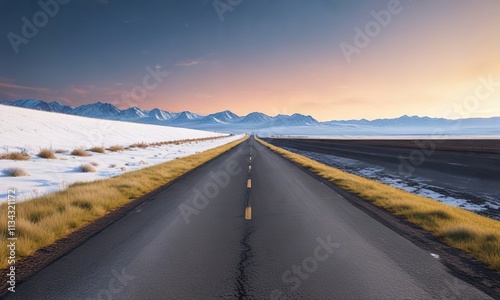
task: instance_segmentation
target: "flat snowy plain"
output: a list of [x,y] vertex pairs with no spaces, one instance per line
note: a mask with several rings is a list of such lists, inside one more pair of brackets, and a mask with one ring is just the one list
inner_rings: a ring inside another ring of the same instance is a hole
[[[181,128],[103,120],[0,105],[1,124],[0,129],[0,155],[10,152],[27,152],[31,159],[24,161],[0,160],[0,171],[10,168],[21,168],[27,172],[29,176],[10,177],[0,172],[0,202],[6,201],[8,189],[17,188],[19,196],[18,202],[63,189],[76,182],[90,181],[117,176],[121,174],[211,149],[241,138],[243,135],[230,136],[226,134]],[[84,157],[71,155],[71,151],[78,148],[88,149],[92,147],[108,147],[118,145],[125,147],[135,143],[150,143],[204,138],[219,137],[217,139],[165,145],[145,148],[133,148],[117,152],[108,151],[104,154],[89,152],[91,156]],[[44,159],[37,156],[41,148],[48,148],[61,153],[55,153],[56,159]],[[96,171],[86,173],[79,170],[80,165],[89,163],[94,164]]]

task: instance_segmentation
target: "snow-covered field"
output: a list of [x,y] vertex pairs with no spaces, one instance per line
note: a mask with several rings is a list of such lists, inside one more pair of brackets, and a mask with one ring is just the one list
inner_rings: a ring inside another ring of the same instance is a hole
[[148,143],[164,141],[221,136],[225,134],[190,129],[115,121],[89,118],[34,110],[0,105],[0,146],[4,146],[4,151],[25,148],[29,151],[37,151],[41,147],[57,149],[73,149],[77,147],[89,148],[95,146],[102,146],[107,147],[115,145],[127,145],[142,142]]
[[[24,200],[62,189],[75,182],[96,180],[116,176],[131,171],[211,149],[238,139],[243,136],[230,136],[218,133],[179,128],[94,119],[0,105],[0,155],[9,152],[27,152],[31,159],[24,161],[0,160],[0,170],[11,168],[23,168],[30,176],[10,177],[2,173],[0,175],[0,201],[6,201],[8,188],[17,188],[20,195],[19,200]],[[134,148],[118,152],[107,152],[103,154],[90,152],[91,156],[84,157],[71,155],[71,151],[77,148],[106,147],[117,145],[125,147],[135,143],[148,143],[202,138],[221,137],[216,139],[143,148]],[[56,159],[41,159],[37,155],[41,148],[49,148],[66,152],[55,154]],[[90,163],[95,165],[96,172],[85,173],[78,170],[80,165]]]

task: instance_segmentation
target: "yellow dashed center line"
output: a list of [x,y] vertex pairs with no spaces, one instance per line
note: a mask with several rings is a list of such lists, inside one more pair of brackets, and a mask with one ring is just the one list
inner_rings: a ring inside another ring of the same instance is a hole
[[245,212],[245,220],[251,220],[252,218],[252,210],[250,206],[248,207],[246,207]]
[[[248,205],[245,209],[245,220],[251,220],[252,218],[252,209],[250,205],[248,203]],[[250,177],[247,181],[247,188],[250,189],[252,184],[251,185],[251,180]],[[250,150],[250,155],[249,160],[251,163],[252,159],[252,147]],[[248,172],[250,173],[252,169],[252,167],[250,164],[248,167]]]

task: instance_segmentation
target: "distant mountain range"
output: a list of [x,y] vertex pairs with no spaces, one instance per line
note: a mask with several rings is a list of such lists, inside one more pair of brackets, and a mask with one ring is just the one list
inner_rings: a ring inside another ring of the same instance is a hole
[[56,101],[52,102],[30,99],[23,99],[15,101],[0,101],[0,104],[44,111],[62,113],[94,118],[151,124],[236,133],[253,131],[257,133],[271,135],[304,134],[313,135],[381,135],[420,134],[450,134],[473,135],[500,135],[500,117],[484,118],[472,118],[456,120],[413,116],[403,116],[398,118],[370,120],[335,120],[324,122],[320,122],[308,115],[301,114],[269,116],[259,112],[252,112],[245,116],[239,116],[228,110],[204,116],[187,111],[176,113],[158,109],[146,110],[135,107],[122,110],[109,103],[98,102],[74,107],[68,106]]

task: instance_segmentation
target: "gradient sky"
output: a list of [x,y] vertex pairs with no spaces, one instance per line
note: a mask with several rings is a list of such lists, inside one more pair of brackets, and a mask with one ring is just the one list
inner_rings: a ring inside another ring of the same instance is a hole
[[[270,115],[299,113],[311,115],[321,121],[336,119],[385,118],[412,115],[455,118],[500,116],[500,0],[452,1],[400,1],[400,12],[391,16],[391,21],[358,53],[352,55],[349,64],[340,48],[341,42],[354,45],[355,27],[363,28],[375,20],[371,13],[386,10],[391,0],[342,1],[326,0],[243,0],[220,18],[211,0],[131,1],[109,0],[73,0],[59,7],[59,11],[25,44],[19,44],[17,54],[9,40],[9,32],[22,36],[23,16],[30,20],[42,9],[36,1],[16,0],[0,0],[0,100],[31,98],[49,101],[57,100],[72,106],[100,101],[113,103],[121,108],[136,106],[146,109],[159,108],[176,112],[185,110],[206,114],[228,109],[240,115],[259,110]],[[143,78],[148,75],[147,68],[170,74],[143,97],[133,96],[132,90],[143,85]],[[499,83],[495,87],[481,88],[481,78]],[[473,100],[477,87],[483,92],[480,100]]]

